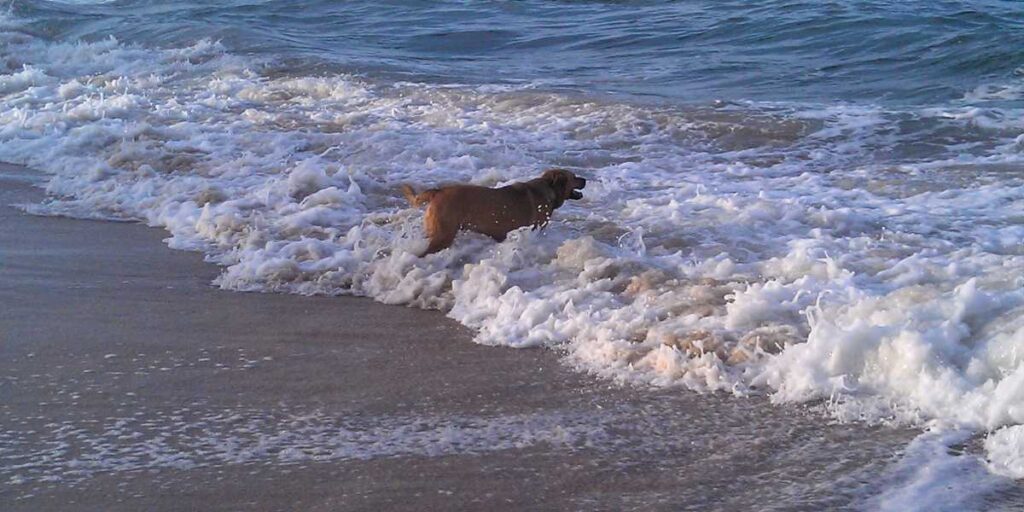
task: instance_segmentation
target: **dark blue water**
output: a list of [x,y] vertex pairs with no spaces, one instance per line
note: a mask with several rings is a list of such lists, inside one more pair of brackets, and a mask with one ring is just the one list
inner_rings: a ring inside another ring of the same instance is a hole
[[691,101],[751,99],[765,101],[841,101],[923,106],[957,99],[980,85],[1019,79],[1024,72],[1024,3],[1005,1],[799,1],[783,0],[655,2],[575,2],[544,0],[477,2],[461,1],[354,1],[300,0],[164,1],[122,0],[106,3],[14,0],[9,7],[17,17],[31,20],[28,29],[58,40],[116,38],[147,46],[179,45],[204,37],[222,41],[231,51],[318,66],[333,66],[368,75],[450,83],[534,83],[547,88],[577,89],[593,93],[622,93]]

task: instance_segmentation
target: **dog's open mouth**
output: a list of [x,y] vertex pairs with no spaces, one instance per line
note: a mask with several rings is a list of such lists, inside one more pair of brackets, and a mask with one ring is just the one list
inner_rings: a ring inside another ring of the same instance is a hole
[[570,193],[569,198],[574,200],[578,200],[583,198],[583,196],[581,192],[577,190],[574,190]]

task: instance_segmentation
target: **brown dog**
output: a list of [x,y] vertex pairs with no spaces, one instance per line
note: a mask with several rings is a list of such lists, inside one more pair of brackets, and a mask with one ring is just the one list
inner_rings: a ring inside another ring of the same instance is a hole
[[580,199],[584,196],[578,191],[586,186],[586,180],[562,168],[545,171],[541,177],[499,188],[491,188],[469,185],[454,185],[427,190],[417,195],[409,185],[403,185],[403,193],[414,208],[428,203],[424,221],[426,232],[430,240],[429,246],[422,256],[446,249],[452,244],[459,230],[466,229],[487,235],[500,242],[506,238],[507,233],[521,227],[531,225],[535,228],[541,228],[548,223],[553,211],[569,199]]

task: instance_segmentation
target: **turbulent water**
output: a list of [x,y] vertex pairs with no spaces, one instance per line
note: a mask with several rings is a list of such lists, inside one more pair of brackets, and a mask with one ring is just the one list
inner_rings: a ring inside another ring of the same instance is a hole
[[[169,230],[171,247],[202,251],[225,270],[215,283],[225,289],[363,295],[387,303],[436,308],[477,331],[479,343],[556,348],[570,365],[617,381],[744,394],[766,393],[779,403],[824,402],[837,419],[931,426],[928,442],[949,446],[974,432],[983,435],[985,463],[993,474],[1024,478],[1024,9],[1014,2],[572,2],[270,2],[14,2],[0,20],[0,158],[48,172],[51,201],[26,207],[33,213],[146,222]],[[500,245],[467,233],[450,249],[423,259],[422,213],[401,200],[398,185],[467,182],[491,186],[527,179],[552,166],[569,167],[590,180],[583,200],[565,205],[543,231],[520,230]]]

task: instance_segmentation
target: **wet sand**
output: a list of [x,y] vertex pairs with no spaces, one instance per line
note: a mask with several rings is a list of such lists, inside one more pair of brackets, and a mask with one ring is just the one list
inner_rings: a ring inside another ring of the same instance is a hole
[[817,411],[799,407],[772,407],[762,398],[741,399],[682,391],[621,388],[562,367],[555,352],[487,347],[474,344],[470,332],[436,312],[381,305],[367,299],[232,293],[209,286],[219,270],[197,254],[169,250],[160,242],[166,233],[142,225],[29,216],[8,205],[40,200],[32,171],[0,165],[0,467],[0,509],[9,511],[88,510],[812,510],[847,508],[876,489],[880,478],[916,430],[828,424]]

